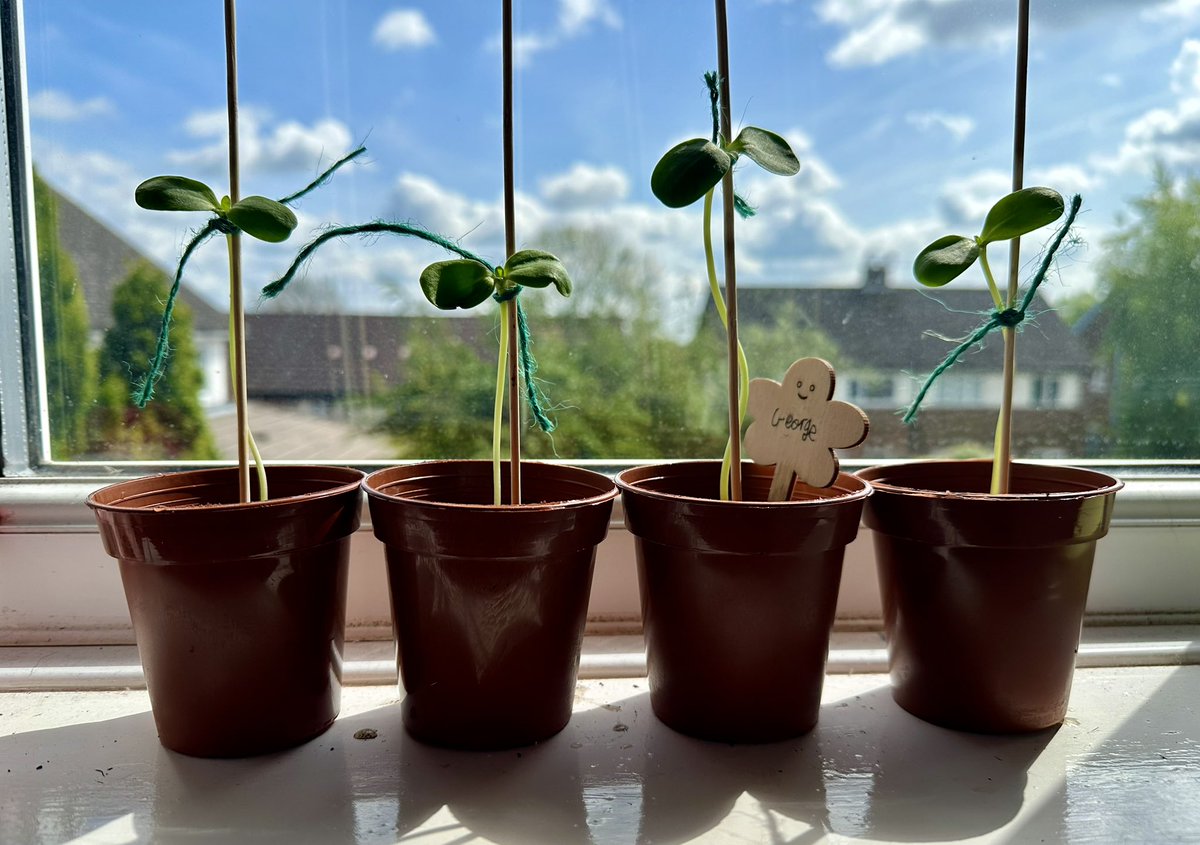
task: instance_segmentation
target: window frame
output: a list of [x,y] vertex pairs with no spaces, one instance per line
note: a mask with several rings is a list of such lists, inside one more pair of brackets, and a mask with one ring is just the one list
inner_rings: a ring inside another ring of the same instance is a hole
[[[5,120],[3,142],[4,176],[0,189],[0,337],[0,375],[0,586],[5,612],[17,607],[15,628],[0,615],[0,644],[22,641],[128,641],[127,615],[119,588],[112,589],[116,573],[97,542],[81,555],[77,534],[96,534],[93,518],[83,502],[89,492],[108,482],[151,473],[223,464],[219,462],[163,463],[121,462],[63,462],[49,459],[36,241],[32,200],[32,171],[24,62],[25,50],[21,0],[0,0],[0,38],[3,42],[0,93]],[[1117,500],[1111,537],[1102,544],[1097,565],[1102,580],[1093,586],[1092,618],[1200,619],[1200,579],[1190,573],[1185,549],[1200,549],[1200,461],[1074,461],[1121,477],[1128,484]],[[618,502],[609,537],[600,549],[591,615],[594,625],[636,626],[639,613],[633,547]],[[379,612],[382,553],[366,521],[353,546],[350,624],[365,636],[386,636],[386,615]],[[880,613],[868,532],[865,528],[847,553],[839,615],[843,623],[867,627],[878,624]],[[107,579],[95,614],[64,612],[46,597],[59,587],[72,591],[79,573],[101,571]],[[574,464],[610,473],[654,460],[639,461],[570,461]],[[50,580],[28,557],[59,562],[64,570]],[[845,461],[844,468],[851,471],[871,464],[866,461]],[[382,461],[358,465],[365,471],[389,465]],[[1123,566],[1122,559],[1138,562],[1138,567]],[[18,561],[10,553],[24,548]],[[1158,577],[1145,577],[1148,566]]]

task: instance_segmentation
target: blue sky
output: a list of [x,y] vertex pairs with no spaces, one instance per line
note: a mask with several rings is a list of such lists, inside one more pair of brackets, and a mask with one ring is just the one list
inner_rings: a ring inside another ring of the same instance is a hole
[[[803,172],[792,180],[768,176],[747,162],[736,179],[760,215],[739,225],[739,279],[745,284],[853,284],[868,257],[887,261],[893,285],[906,285],[911,258],[929,239],[950,231],[972,233],[992,201],[1007,191],[1010,167],[1015,0],[730,0],[734,124],[763,126],[786,135],[801,157]],[[255,289],[278,274],[304,238],[321,224],[385,217],[417,220],[497,260],[502,250],[499,3],[453,2],[393,4],[324,0],[253,0],[239,9],[244,192],[281,196],[310,179],[320,165],[366,138],[371,162],[352,169],[301,208],[301,229],[290,244],[247,249],[247,285]],[[587,225],[643,248],[661,265],[663,294],[699,305],[703,270],[699,209],[665,210],[649,194],[649,174],[661,153],[681,139],[709,134],[708,108],[701,75],[716,64],[711,4],[620,0],[518,0],[518,242],[533,247],[541,230],[564,225]],[[133,186],[151,174],[184,173],[224,190],[222,15],[216,0],[105,3],[28,0],[24,11],[34,161],[55,184],[164,265],[172,262],[196,216],[152,214],[132,205]],[[1084,193],[1086,249],[1064,275],[1072,291],[1091,286],[1104,238],[1148,183],[1149,167],[1159,159],[1182,175],[1200,159],[1200,0],[1034,0],[1026,183]],[[342,245],[317,258],[309,273],[335,283],[355,310],[421,310],[415,279],[425,261],[442,257],[421,247],[392,242]],[[215,302],[222,301],[223,251],[215,245],[197,262],[190,283]]]

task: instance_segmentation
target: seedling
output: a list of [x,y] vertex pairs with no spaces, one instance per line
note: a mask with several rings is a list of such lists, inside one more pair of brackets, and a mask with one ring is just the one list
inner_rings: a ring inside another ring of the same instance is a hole
[[181,254],[164,310],[161,326],[149,372],[136,386],[132,397],[140,409],[152,399],[155,385],[165,370],[172,313],[187,262],[200,245],[217,233],[225,234],[229,256],[230,324],[229,333],[229,357],[238,421],[239,502],[249,501],[248,449],[257,469],[259,499],[268,499],[267,479],[261,456],[247,424],[240,249],[240,233],[271,243],[286,241],[297,224],[296,217],[288,206],[326,182],[339,167],[366,151],[362,146],[336,162],[306,187],[278,201],[256,195],[239,199],[238,135],[237,131],[236,20],[234,0],[224,0],[230,194],[218,201],[215,192],[205,183],[183,176],[157,176],[142,182],[135,191],[135,202],[148,210],[210,212],[213,216],[191,238]]
[[[496,266],[448,239],[414,224],[375,221],[366,224],[333,228],[323,232],[302,248],[289,268],[282,277],[263,288],[262,295],[269,299],[279,295],[293,279],[299,270],[323,244],[335,239],[355,235],[391,234],[421,239],[437,245],[462,257],[430,264],[421,272],[419,280],[422,291],[428,301],[441,310],[471,309],[491,298],[500,305],[500,334],[492,434],[493,498],[495,504],[502,504],[501,475],[501,435],[506,375],[512,366],[518,368],[524,381],[526,397],[536,424],[546,433],[553,431],[555,423],[547,416],[544,397],[535,378],[536,364],[529,349],[529,332],[524,310],[517,298],[523,289],[553,287],[561,296],[570,297],[572,284],[564,265],[549,252],[531,249],[514,252],[503,265]],[[517,361],[509,361],[509,308],[516,309]]]
[[[1047,187],[1032,187],[1013,192],[996,202],[987,214],[980,234],[976,236],[946,235],[932,242],[919,253],[913,265],[913,273],[918,282],[928,287],[942,287],[957,278],[978,261],[992,298],[994,309],[987,320],[954,349],[926,380],[902,419],[907,423],[915,419],[918,408],[934,381],[960,358],[962,354],[998,328],[1006,334],[1006,343],[1015,343],[1014,329],[1023,321],[1034,295],[1044,279],[1054,257],[1074,222],[1082,202],[1078,195],[1072,198],[1067,218],[1052,240],[1035,275],[1018,304],[1019,289],[1013,288],[1008,297],[1002,296],[988,262],[987,251],[989,244],[1008,241],[1037,230],[1059,219],[1064,214],[1064,201],[1059,193]],[[1012,378],[1005,380],[1001,409],[997,424],[991,486],[991,493],[1008,492],[1001,481],[1007,477],[1007,450],[1001,448],[1011,430],[1012,396]]]
[[420,284],[425,297],[441,310],[470,309],[492,297],[500,307],[500,334],[492,434],[493,480],[493,503],[503,505],[501,478],[501,433],[506,380],[510,390],[510,450],[510,505],[521,504],[520,423],[519,382],[523,377],[526,398],[537,426],[549,434],[555,426],[546,413],[544,398],[535,380],[536,364],[531,353],[528,324],[518,296],[524,288],[544,288],[552,285],[564,297],[571,295],[572,283],[559,259],[541,250],[516,250],[514,172],[513,8],[511,0],[502,0],[503,184],[506,260],[503,265],[494,265],[446,238],[416,225],[380,221],[326,230],[304,247],[284,275],[261,291],[265,299],[277,296],[318,248],[332,239],[353,235],[391,234],[422,239],[456,254],[461,258],[432,263],[420,273]]
[[[710,292],[723,326],[729,332],[730,322],[727,308],[717,278],[711,231],[713,195],[716,185],[732,171],[741,156],[745,156],[772,174],[791,176],[799,172],[800,163],[786,140],[774,132],[751,126],[744,127],[732,141],[722,135],[721,83],[716,72],[708,72],[704,76],[711,104],[712,130],[711,139],[695,138],[676,145],[661,158],[652,173],[651,188],[656,197],[666,206],[676,208],[688,206],[703,197],[703,239]],[[744,352],[739,341],[737,347],[737,426],[732,426],[722,462],[720,478],[720,498],[725,501],[731,497],[731,472],[735,437],[739,437],[748,402],[749,369]],[[754,210],[739,196],[735,195],[733,206],[742,217],[753,216]],[[727,245],[731,242],[732,219],[725,219]],[[728,275],[733,256],[727,256],[726,263]],[[723,25],[723,16],[718,14],[718,26]]]

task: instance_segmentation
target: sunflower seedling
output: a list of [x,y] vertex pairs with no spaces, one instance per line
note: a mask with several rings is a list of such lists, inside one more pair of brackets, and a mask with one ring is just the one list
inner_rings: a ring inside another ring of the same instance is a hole
[[[983,341],[987,334],[998,329],[1006,335],[1006,344],[1015,344],[1014,331],[1022,322],[1037,290],[1044,280],[1054,257],[1074,222],[1082,202],[1078,195],[1073,197],[1065,220],[1046,250],[1038,270],[1018,302],[1019,289],[1014,288],[1008,297],[1002,295],[989,264],[987,251],[989,244],[1009,241],[1035,231],[1062,218],[1066,206],[1062,196],[1055,190],[1044,187],[1030,187],[1008,194],[995,203],[986,215],[980,234],[975,236],[946,235],[933,241],[918,254],[913,265],[914,278],[922,285],[935,288],[944,286],[959,277],[978,261],[995,307],[986,320],[961,342],[927,378],[903,416],[905,423],[912,422],[922,401],[935,380],[959,359],[964,352]],[[1007,478],[1007,450],[1003,448],[1011,429],[1013,377],[1004,380],[1001,408],[997,423],[990,492],[1005,493],[1003,479]]]
[[[732,170],[743,155],[772,174],[790,176],[800,172],[800,163],[787,141],[776,133],[753,126],[744,127],[732,140],[723,137],[721,130],[721,85],[716,72],[709,72],[704,75],[711,105],[712,131],[710,139],[695,138],[680,143],[664,154],[654,169],[651,178],[651,191],[666,206],[672,208],[687,207],[703,197],[703,242],[711,296],[723,326],[729,331],[728,311],[717,278],[711,231],[713,196],[716,185]],[[733,438],[738,437],[746,414],[749,391],[749,368],[740,341],[737,345],[738,379],[738,402],[736,431],[731,425],[730,437],[723,457],[720,478],[720,498],[730,499]],[[754,211],[741,197],[734,194],[734,208],[743,217],[753,216]],[[726,231],[732,230],[733,219],[725,219]]]

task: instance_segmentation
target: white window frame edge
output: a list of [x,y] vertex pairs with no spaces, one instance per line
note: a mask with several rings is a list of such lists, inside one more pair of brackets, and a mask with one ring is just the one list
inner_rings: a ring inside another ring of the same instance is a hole
[[[25,114],[24,47],[20,0],[0,0],[0,36],[4,45],[0,84],[5,127],[3,138],[4,177],[0,193],[0,337],[16,337],[20,342],[0,345],[0,449],[6,478],[0,478],[0,643],[130,642],[131,632],[115,566],[102,551],[96,529],[83,500],[95,488],[123,477],[184,468],[180,465],[124,463],[62,463],[42,460],[48,451],[40,325],[29,128]],[[1092,620],[1190,622],[1200,620],[1200,578],[1194,570],[1200,551],[1200,462],[1083,462],[1123,477],[1128,485],[1117,498],[1112,533],[1100,546],[1089,608]],[[620,630],[636,627],[639,611],[632,539],[626,530],[618,502],[609,537],[599,550],[590,617],[595,629]],[[351,593],[347,619],[360,637],[387,637],[390,633],[381,547],[370,535],[369,518],[352,543]],[[877,626],[880,613],[869,532],[864,529],[847,551],[838,616],[844,625]],[[580,461],[571,463],[609,471],[650,461]],[[847,462],[847,470],[866,465]]]
[[32,164],[26,152],[32,148],[26,109],[28,97],[23,69],[25,52],[22,2],[18,0],[1,0],[0,5],[0,41],[3,47],[0,68],[0,112],[4,119],[4,130],[0,137],[3,159],[3,176],[0,193],[0,338],[16,338],[16,343],[0,343],[0,472],[8,478],[32,475],[39,458],[49,454],[46,426],[41,424],[47,403],[44,379],[40,377],[44,357],[40,330],[41,318],[38,278],[36,229],[32,193]]

